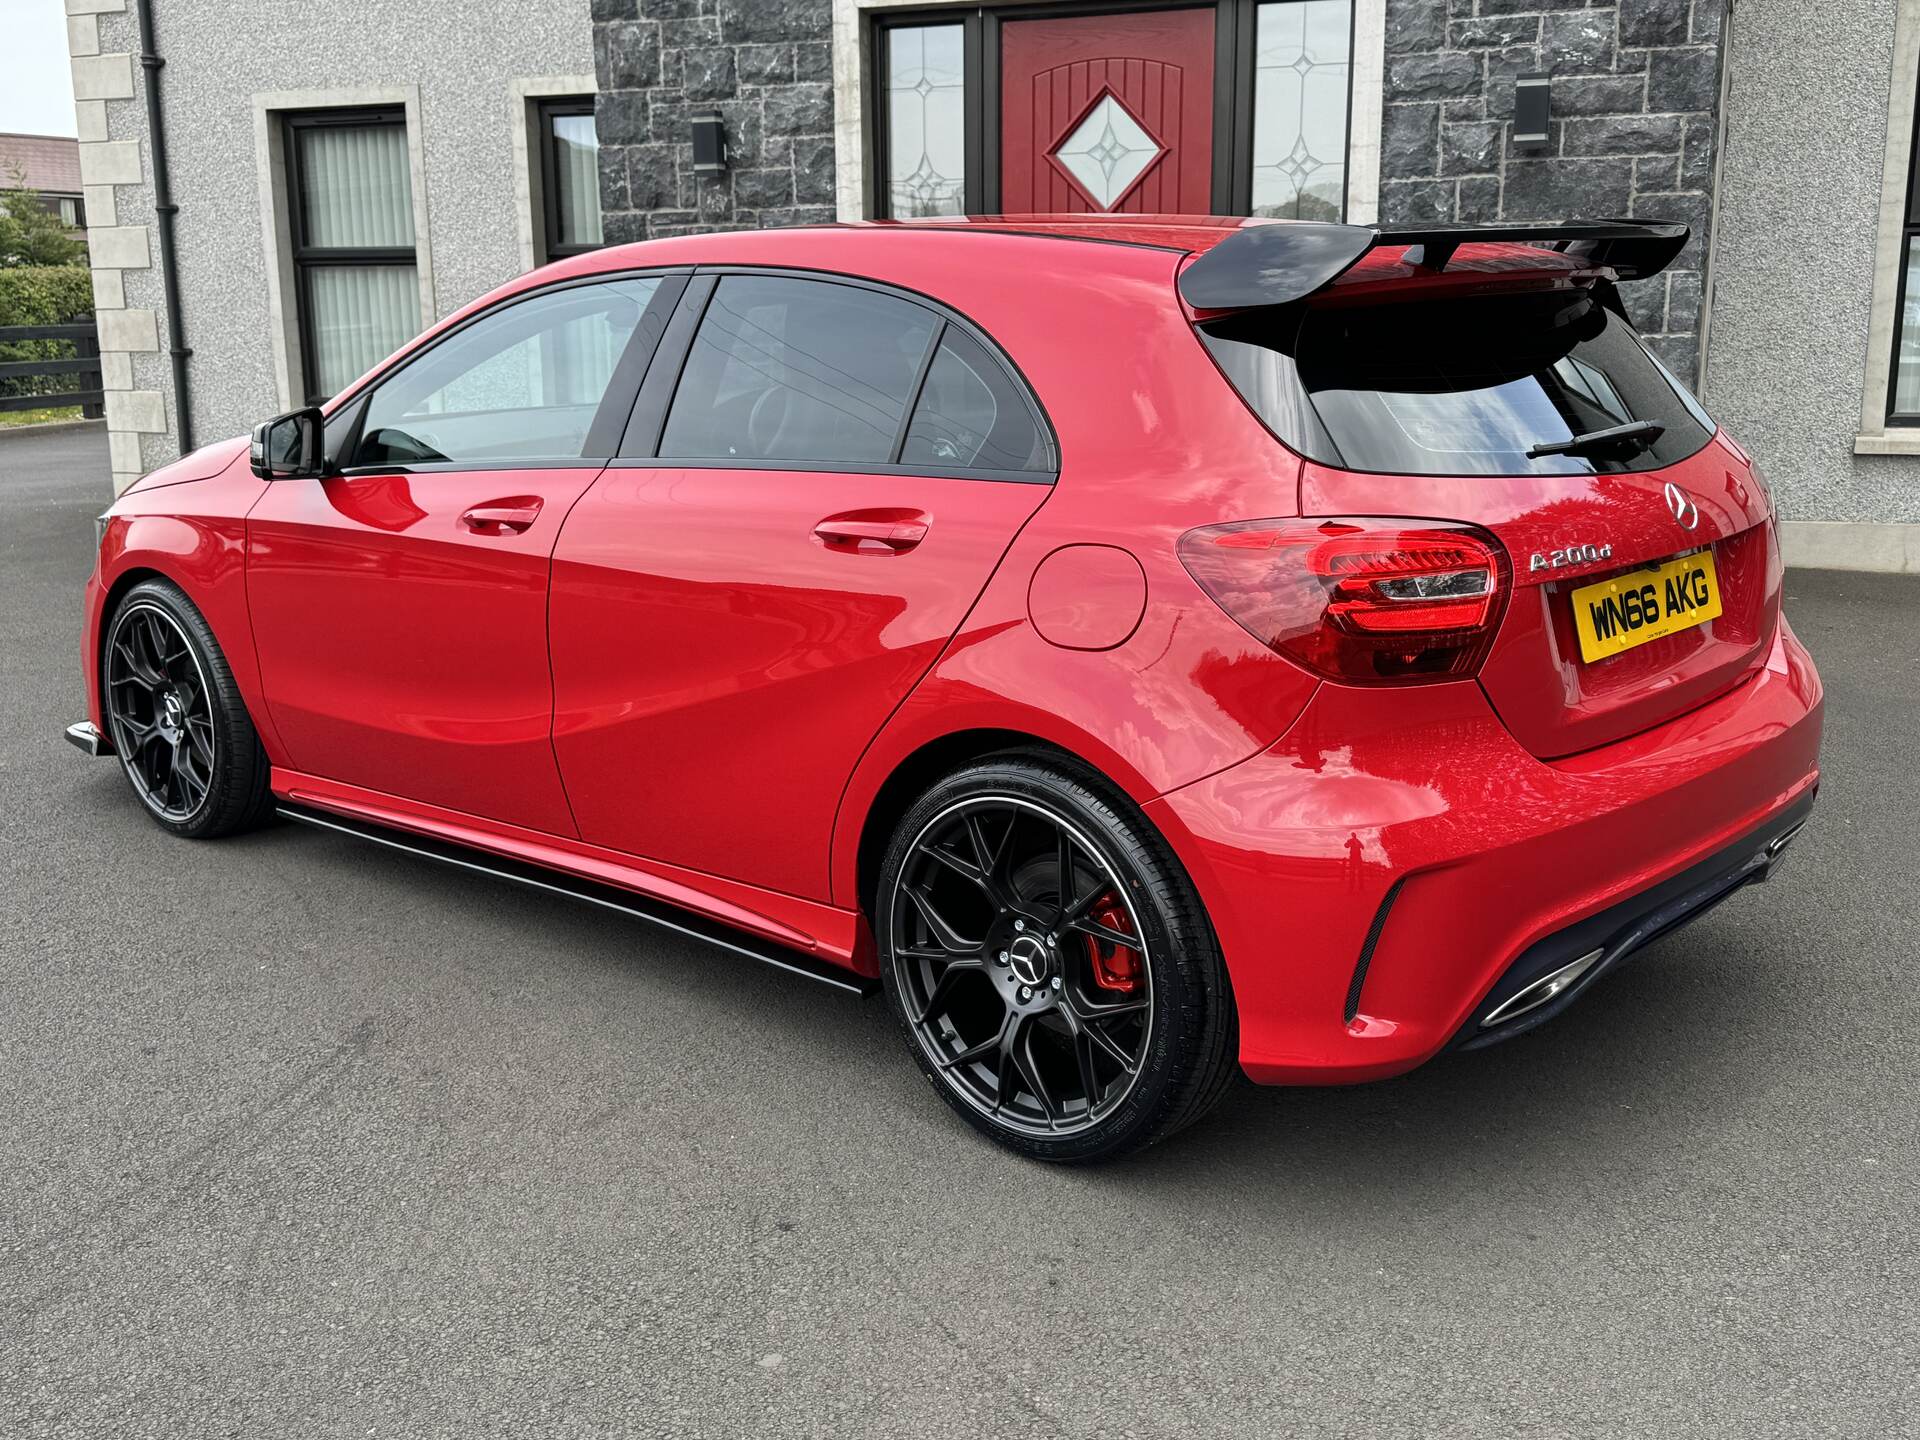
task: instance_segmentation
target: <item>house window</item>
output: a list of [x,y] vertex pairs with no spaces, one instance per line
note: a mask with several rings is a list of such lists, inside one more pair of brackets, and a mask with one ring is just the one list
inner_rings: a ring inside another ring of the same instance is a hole
[[1352,0],[1283,0],[1259,5],[1256,24],[1251,213],[1258,216],[1335,221],[1344,218],[1352,26]]
[[539,118],[546,259],[553,260],[594,250],[603,244],[600,211],[597,139],[592,96],[539,102]]
[[77,230],[84,228],[84,211],[79,197],[61,196],[57,198],[57,214],[62,224],[69,229]]
[[422,327],[410,170],[404,112],[395,111],[309,112],[286,116],[293,253],[306,400],[315,404],[334,395],[411,338]]
[[886,55],[884,86],[885,105],[887,211],[894,217],[962,215],[966,209],[964,30],[960,24],[898,26],[884,31]]
[[1890,424],[1920,426],[1920,133],[1916,134],[1910,154],[1904,220],[1900,241],[1899,263],[1900,279],[1887,418]]

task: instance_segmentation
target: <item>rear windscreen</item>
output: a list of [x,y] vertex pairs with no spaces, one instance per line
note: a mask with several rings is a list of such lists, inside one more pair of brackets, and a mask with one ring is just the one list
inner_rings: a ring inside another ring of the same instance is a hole
[[[1466,475],[1582,474],[1644,471],[1671,465],[1701,450],[1713,434],[1713,423],[1621,318],[1592,291],[1319,307],[1288,307],[1283,312],[1237,316],[1203,325],[1200,332],[1224,373],[1275,435],[1308,457],[1341,468],[1388,474]],[[1591,443],[1576,454],[1528,455],[1536,447],[1563,443],[1637,421],[1660,427],[1617,442]]]

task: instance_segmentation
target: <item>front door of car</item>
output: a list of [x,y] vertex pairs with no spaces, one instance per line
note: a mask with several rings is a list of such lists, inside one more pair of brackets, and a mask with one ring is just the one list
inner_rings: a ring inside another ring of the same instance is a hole
[[[833,813],[860,753],[950,639],[1019,529],[1045,499],[1054,466],[1051,439],[1025,391],[967,325],[903,296],[856,283],[753,272],[695,278],[641,395],[622,453],[570,516],[555,553],[551,627],[556,698],[554,744],[583,840],[796,895],[826,899]],[[670,361],[689,336],[684,366]]]
[[546,611],[552,548],[563,521],[616,446],[652,340],[683,279],[629,276],[547,290],[487,312],[410,358],[330,420],[330,431],[344,425],[338,475],[272,484],[248,518],[248,592],[267,702],[292,764],[302,772],[457,811],[564,836],[576,833],[553,758]]

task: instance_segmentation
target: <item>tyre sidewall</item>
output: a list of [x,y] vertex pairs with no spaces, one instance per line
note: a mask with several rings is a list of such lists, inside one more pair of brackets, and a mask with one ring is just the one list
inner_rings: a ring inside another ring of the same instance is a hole
[[[883,989],[918,1066],[946,1102],[974,1127],[1005,1146],[1038,1159],[1067,1162],[1111,1159],[1150,1143],[1172,1127],[1198,1059],[1207,1008],[1218,1001],[1209,991],[1213,937],[1189,918],[1197,906],[1181,906],[1177,887],[1190,887],[1145,821],[1128,814],[1125,800],[1093,780],[1040,761],[1010,758],[981,762],[938,783],[912,807],[897,828],[881,867],[874,924]],[[893,907],[898,884],[913,845],[928,824],[959,801],[996,795],[1023,800],[1058,813],[1098,847],[1101,858],[1126,888],[1145,941],[1154,1003],[1140,1077],[1115,1111],[1087,1130],[1059,1138],[1042,1138],[998,1125],[950,1087],[908,1020],[893,952]]]
[[230,668],[212,630],[186,595],[170,581],[156,578],[141,581],[126,592],[116,606],[107,627],[99,662],[103,709],[112,703],[107,692],[107,664],[112,640],[125,616],[141,607],[158,610],[177,625],[186,638],[201,679],[206,686],[215,739],[213,774],[206,796],[197,810],[183,819],[162,815],[147,801],[133,778],[129,757],[117,755],[123,771],[150,819],[171,833],[190,838],[208,838],[242,829],[256,822],[266,809],[267,761]]

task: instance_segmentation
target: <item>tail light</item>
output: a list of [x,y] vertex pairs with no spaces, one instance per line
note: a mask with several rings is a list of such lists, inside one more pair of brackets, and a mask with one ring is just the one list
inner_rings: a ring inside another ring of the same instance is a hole
[[1183,564],[1212,599],[1263,643],[1327,678],[1350,684],[1420,683],[1475,674],[1491,645],[1505,601],[1509,572],[1504,552],[1490,536],[1469,528],[1432,521],[1342,518],[1335,520],[1257,520],[1205,527],[1186,533],[1177,546]]

